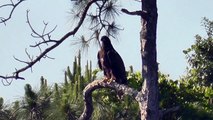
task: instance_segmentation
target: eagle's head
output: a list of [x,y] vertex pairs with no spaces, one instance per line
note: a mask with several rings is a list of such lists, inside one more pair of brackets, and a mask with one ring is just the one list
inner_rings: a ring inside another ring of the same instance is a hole
[[103,49],[106,50],[114,49],[109,38],[107,36],[103,36],[101,37],[102,45]]
[[102,36],[101,39],[102,42],[105,43],[111,43],[109,38],[106,36]]

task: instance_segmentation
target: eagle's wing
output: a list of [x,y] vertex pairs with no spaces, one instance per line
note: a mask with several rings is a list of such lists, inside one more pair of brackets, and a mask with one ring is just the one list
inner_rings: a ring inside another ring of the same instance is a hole
[[102,50],[100,50],[97,55],[98,63],[99,68],[102,70],[103,70],[102,61],[103,59]]
[[115,51],[113,50],[112,50],[107,53],[107,54],[110,66],[113,70],[113,71],[117,71],[119,74],[117,75],[119,75],[125,72],[125,69],[123,61],[119,54]]
[[115,81],[121,84],[127,84],[127,81],[125,67],[123,61],[120,55],[114,50],[111,50],[107,52],[108,62],[109,60],[110,67],[114,76],[115,78],[116,76],[117,81]]

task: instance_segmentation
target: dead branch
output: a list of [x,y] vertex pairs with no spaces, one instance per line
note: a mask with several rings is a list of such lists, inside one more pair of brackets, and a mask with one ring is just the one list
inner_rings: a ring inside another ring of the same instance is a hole
[[1,4],[0,9],[6,7],[12,7],[11,12],[10,10],[9,16],[5,18],[1,16],[0,17],[0,24],[3,23],[6,25],[6,20],[7,22],[10,18],[11,20],[12,15],[14,11],[17,7],[18,6],[20,6],[18,5],[24,1],[26,0],[19,0],[17,1],[19,2],[15,3],[11,0],[10,0],[11,2],[12,3],[2,5]]
[[160,120],[162,120],[164,116],[165,116],[170,113],[173,113],[179,111],[181,107],[180,106],[176,106],[171,108],[160,110],[159,112],[159,116]]
[[91,116],[93,111],[92,96],[92,92],[96,90],[96,89],[107,88],[112,89],[119,92],[120,93],[124,93],[122,94],[128,95],[134,98],[137,102],[141,103],[142,102],[146,99],[148,98],[143,97],[145,96],[143,95],[147,93],[142,93],[141,91],[134,90],[134,89],[129,87],[125,85],[117,84],[116,82],[106,83],[105,81],[101,80],[96,80],[92,82],[86,86],[83,92],[84,99],[85,105],[84,110],[79,119],[80,120],[89,120]]
[[160,113],[160,118],[161,118],[169,113],[175,112],[179,110],[180,110],[180,106],[176,106],[171,108],[170,108],[163,110],[162,110],[158,113]]
[[[46,23],[44,28],[42,34],[37,33],[33,28],[29,21],[29,16],[28,18],[29,11],[27,11],[27,22],[33,33],[39,37],[43,40],[43,43],[39,43],[36,45],[34,46],[38,46],[44,43],[52,42],[55,43],[47,48],[42,52],[34,59],[29,62],[27,62],[27,65],[22,68],[16,70],[13,74],[14,75],[8,76],[0,76],[0,78],[7,80],[8,79],[24,79],[24,78],[19,76],[19,74],[31,68],[44,57],[48,57],[47,54],[48,53],[57,47],[69,37],[75,34],[79,29],[83,23],[86,17],[87,13],[87,12],[92,4],[98,0],[90,0],[86,6],[84,10],[81,15],[80,19],[76,27],[71,31],[67,33],[58,40],[54,40],[50,39],[50,35],[55,29],[55,27],[52,31],[48,32],[45,35]],[[44,39],[44,36],[48,35],[48,39]],[[25,0],[20,0],[23,1]]]
[[46,32],[47,27],[48,23],[45,23],[43,20],[44,27],[42,31],[42,33],[37,32],[32,25],[29,18],[29,10],[27,10],[27,14],[26,15],[27,19],[27,23],[30,28],[32,33],[31,34],[31,35],[33,38],[42,39],[42,42],[37,43],[34,45],[29,46],[32,47],[38,47],[43,44],[49,45],[48,44],[48,43],[52,42],[50,43],[55,42],[56,44],[57,40],[53,40],[51,39],[51,35],[55,30],[57,27],[56,25],[52,30],[51,30],[48,32]]
[[[10,80],[10,81],[6,79],[5,80],[1,80],[1,81],[4,86],[8,86],[11,85],[11,84],[13,80]],[[3,75],[3,77],[4,77],[4,76]]]
[[122,8],[124,9],[121,9],[122,12],[127,14],[130,15],[135,15],[140,16],[145,19],[147,18],[147,12],[145,11],[140,11],[142,10],[138,11],[133,11],[131,12],[126,9]]

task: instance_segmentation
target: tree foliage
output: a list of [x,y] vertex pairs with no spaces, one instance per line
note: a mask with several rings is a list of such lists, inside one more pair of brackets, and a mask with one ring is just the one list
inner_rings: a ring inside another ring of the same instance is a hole
[[208,96],[209,94],[213,94],[212,87],[200,86],[197,85],[196,82],[186,78],[186,77],[176,81],[169,79],[169,75],[160,74],[159,80],[160,98],[160,107],[164,110],[166,110],[170,108],[175,108],[176,105],[180,108],[178,110],[172,111],[164,115],[163,118],[165,120],[175,120],[179,119],[184,120],[193,120],[195,119],[199,120],[208,119],[212,119],[213,117],[212,110],[213,105]]
[[204,85],[209,85],[213,83],[213,22],[206,18],[204,18],[203,21],[203,25],[206,31],[207,35],[207,37],[203,37],[199,35],[197,35],[195,36],[196,42],[189,48],[185,50],[184,51],[188,60],[189,66],[190,64],[189,73],[192,75],[190,76],[195,78],[192,78],[197,80],[199,84]]
[[[77,42],[76,41],[72,44],[80,44],[80,49],[82,50],[86,50],[88,49],[90,44],[93,43],[94,43],[100,46],[100,42],[99,41],[100,37],[98,37],[102,34],[116,38],[116,36],[121,28],[119,26],[116,22],[116,17],[120,14],[119,9],[119,5],[120,7],[118,0],[96,0],[93,5],[88,11],[86,16],[85,17],[86,21],[84,25],[87,29],[87,33],[88,31],[89,35],[84,35],[79,38]],[[85,11],[82,11],[88,3],[88,1],[80,0],[75,0],[77,1],[72,1],[72,5],[73,7],[71,10],[70,14],[72,15],[73,21],[76,21],[82,18],[81,17],[80,15]]]

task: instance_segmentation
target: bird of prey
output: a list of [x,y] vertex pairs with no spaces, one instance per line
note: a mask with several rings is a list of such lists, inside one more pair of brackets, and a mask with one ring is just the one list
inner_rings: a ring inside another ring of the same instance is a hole
[[110,40],[107,36],[103,36],[101,39],[102,45],[101,44],[101,49],[98,53],[97,57],[98,59],[98,64],[100,69],[103,70],[105,78],[105,81],[112,82],[112,80],[116,80],[114,81],[120,84],[123,84],[127,85],[127,80],[125,68],[124,63],[121,57],[116,51],[113,47]]

